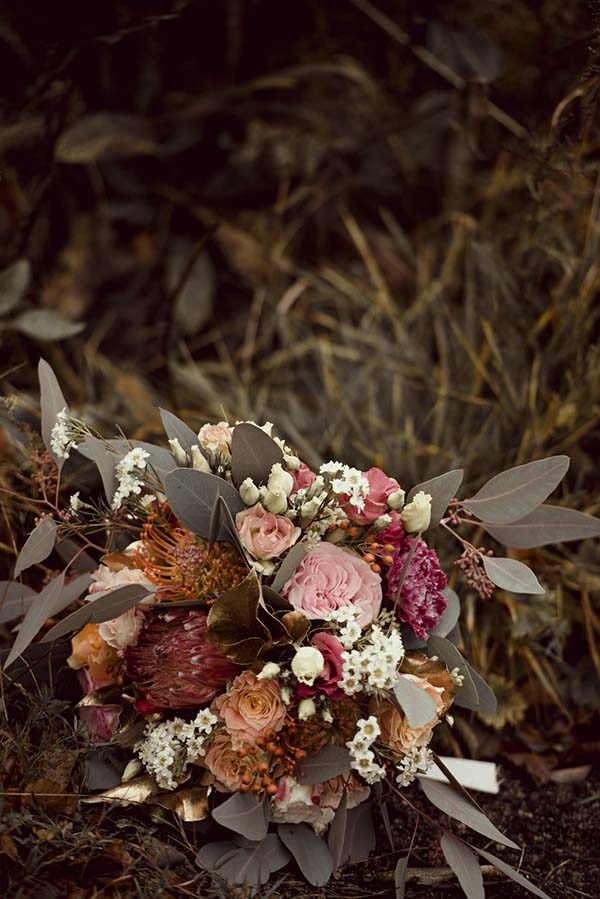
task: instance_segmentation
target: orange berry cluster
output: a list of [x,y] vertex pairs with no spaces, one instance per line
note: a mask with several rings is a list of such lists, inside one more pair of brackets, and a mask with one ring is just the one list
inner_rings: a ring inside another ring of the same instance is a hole
[[[283,776],[293,775],[299,762],[303,761],[307,754],[304,750],[293,746],[288,740],[294,736],[296,729],[295,724],[289,724],[283,731],[277,734],[268,731],[265,736],[258,737],[254,743],[261,751],[262,760],[243,774],[241,778],[240,791],[246,793],[260,793],[264,790],[268,796],[274,796],[278,791],[278,779]],[[236,752],[241,759],[253,754],[250,749],[243,747]]]

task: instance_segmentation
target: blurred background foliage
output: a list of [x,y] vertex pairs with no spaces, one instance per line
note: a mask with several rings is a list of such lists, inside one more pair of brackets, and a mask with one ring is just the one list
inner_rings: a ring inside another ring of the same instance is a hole
[[[195,425],[222,418],[272,420],[310,465],[334,456],[363,467],[381,465],[407,486],[453,467],[464,467],[470,491],[501,468],[545,455],[567,452],[573,463],[557,501],[597,515],[600,402],[599,294],[600,174],[598,3],[582,2],[353,0],[280,2],[273,0],[157,0],[143,4],[66,2],[35,6],[6,2],[0,18],[0,52],[5,73],[0,124],[0,341],[5,408],[0,477],[6,490],[29,491],[29,464],[14,422],[37,427],[36,363],[42,353],[52,364],[72,407],[109,435],[119,426],[132,438],[155,439],[160,435],[159,404]],[[468,655],[499,692],[500,712],[492,722],[458,720],[452,750],[496,757],[503,726],[505,752],[540,780],[589,757],[600,698],[600,551],[592,542],[526,552],[548,594],[525,599],[500,592],[484,602],[453,583],[464,598],[463,629]],[[32,521],[27,505],[6,494],[0,532],[6,572]],[[438,546],[447,563],[455,547]]]

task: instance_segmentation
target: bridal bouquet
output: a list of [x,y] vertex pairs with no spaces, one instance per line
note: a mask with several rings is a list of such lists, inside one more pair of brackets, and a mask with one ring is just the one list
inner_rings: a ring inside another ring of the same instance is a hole
[[[416,780],[436,807],[497,843],[519,848],[493,826],[429,746],[436,728],[456,706],[490,713],[496,705],[491,690],[460,653],[459,604],[430,540],[435,528],[459,543],[457,563],[469,588],[488,598],[496,587],[522,594],[544,592],[534,573],[522,562],[475,544],[464,534],[485,531],[498,543],[522,549],[599,533],[597,519],[543,502],[566,474],[569,458],[557,456],[517,467],[493,477],[470,499],[457,499],[463,471],[451,471],[408,489],[376,466],[364,472],[334,460],[312,471],[269,425],[251,422],[204,424],[197,435],[176,416],[162,410],[167,447],[101,436],[70,412],[50,366],[40,363],[44,452],[36,475],[42,499],[38,523],[18,556],[14,580],[0,588],[2,619],[24,616],[4,665],[9,680],[46,653],[66,645],[66,663],[78,676],[83,695],[77,710],[93,742],[114,748],[117,782],[104,787],[91,801],[153,803],[176,811],[185,822],[213,818],[220,838],[201,847],[198,863],[231,881],[257,886],[293,859],[310,883],[323,886],[340,865],[365,858],[374,847],[373,808],[378,808],[390,836],[388,802]],[[537,895],[545,895],[504,861],[442,829],[442,848],[468,896],[482,896],[476,852]],[[63,490],[61,468],[77,453],[97,468],[104,493]],[[22,573],[47,559],[53,551],[66,559],[66,568],[36,593],[22,582]],[[397,863],[397,889],[402,896],[407,857]],[[436,766],[446,775],[443,783],[427,776]]]

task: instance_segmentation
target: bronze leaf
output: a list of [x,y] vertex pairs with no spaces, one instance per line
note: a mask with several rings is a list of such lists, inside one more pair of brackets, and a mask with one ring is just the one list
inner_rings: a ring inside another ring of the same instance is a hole
[[152,802],[164,808],[173,810],[183,822],[188,822],[204,820],[208,815],[208,803],[209,787],[199,785],[197,786],[186,786],[175,791],[161,794],[155,797]]

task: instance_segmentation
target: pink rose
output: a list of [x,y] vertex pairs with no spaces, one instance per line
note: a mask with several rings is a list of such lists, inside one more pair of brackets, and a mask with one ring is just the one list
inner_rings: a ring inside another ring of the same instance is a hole
[[229,456],[232,432],[232,428],[226,422],[222,421],[217,424],[206,424],[202,426],[198,434],[198,441],[203,448],[211,452],[218,452]]
[[281,592],[295,608],[310,619],[321,619],[334,610],[348,606],[354,606],[361,612],[357,620],[361,627],[365,627],[377,617],[382,603],[382,587],[380,578],[361,557],[354,553],[330,543],[325,542],[308,552],[284,586]]
[[364,473],[369,483],[369,491],[365,501],[364,509],[358,509],[349,502],[347,497],[341,497],[341,502],[346,501],[345,510],[349,518],[359,524],[368,524],[374,521],[380,516],[389,512],[387,501],[388,496],[400,489],[399,483],[393,478],[388,477],[381,469],[374,467]]
[[247,670],[235,678],[230,691],[217,697],[211,705],[211,711],[223,721],[231,738],[234,748],[240,748],[243,743],[254,743],[257,737],[264,736],[268,732],[278,732],[283,726],[288,711],[281,698],[279,683],[275,680],[259,680],[252,671]]
[[311,486],[316,478],[316,475],[305,463],[301,462],[298,470],[291,472],[294,482],[292,493],[296,493],[301,489],[305,489]]
[[344,648],[338,638],[330,633],[323,631],[315,634],[312,639],[311,644],[320,651],[324,658],[324,668],[322,673],[316,680],[313,686],[299,683],[295,693],[302,698],[314,695],[319,692],[327,695],[334,699],[342,699],[346,694],[337,686],[343,675],[343,662],[342,655]]
[[301,534],[301,530],[292,523],[288,518],[271,513],[264,509],[261,502],[236,514],[236,526],[243,545],[255,559],[270,559],[280,556],[285,552],[297,541]]

